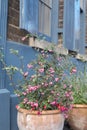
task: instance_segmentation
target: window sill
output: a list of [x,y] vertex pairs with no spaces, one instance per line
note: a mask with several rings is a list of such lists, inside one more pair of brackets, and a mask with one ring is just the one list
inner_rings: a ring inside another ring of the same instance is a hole
[[[46,49],[51,50],[52,45],[53,44],[44,40],[39,40],[33,37],[30,37],[29,40],[29,46],[41,49]],[[55,44],[55,50],[56,50],[58,54],[66,55],[70,55],[70,54],[69,50],[60,45]],[[86,62],[87,60],[87,55],[84,55],[77,53],[74,55],[71,53],[72,57],[73,56],[78,60],[83,61],[81,62]]]

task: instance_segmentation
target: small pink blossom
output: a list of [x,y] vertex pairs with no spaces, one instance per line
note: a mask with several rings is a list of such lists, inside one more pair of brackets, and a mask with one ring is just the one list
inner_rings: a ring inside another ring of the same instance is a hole
[[42,92],[41,95],[44,95],[44,92]]
[[71,95],[70,100],[73,101],[73,96],[72,97]]
[[65,94],[66,97],[69,97],[70,95],[67,91]]
[[59,80],[59,78],[55,78],[55,81],[58,82]]
[[28,75],[28,72],[26,72],[22,75],[25,77],[29,76]]
[[40,71],[38,72],[43,73],[44,72],[44,68],[42,68],[38,70]]
[[64,84],[64,89],[68,87],[66,86],[68,85]]
[[54,94],[55,92],[56,91],[51,91],[51,94]]
[[52,85],[53,83],[54,82],[49,82],[49,85]]
[[39,87],[40,86],[32,86],[30,87],[29,85],[28,92],[36,91]]
[[48,108],[46,107],[48,106],[44,105],[44,109]]
[[38,103],[36,102],[30,102],[31,107],[32,107],[35,108],[33,107],[37,108],[38,107]]
[[25,96],[27,93],[26,92],[23,92],[21,93]]
[[44,86],[47,87],[48,85],[48,83],[45,83]]
[[50,53],[54,52],[52,51],[54,50],[49,50]]
[[29,69],[34,67],[33,66],[32,64],[31,64],[27,64],[27,66]]
[[77,72],[76,68],[72,68],[71,73],[76,73]]
[[54,73],[55,72],[53,68],[51,67],[49,70],[50,73]]
[[34,107],[38,108],[38,103],[34,103]]
[[57,93],[57,97],[58,96],[61,94]]
[[28,101],[28,99],[26,98],[24,98],[23,103],[27,103]]
[[55,106],[57,104],[56,101],[54,101],[50,103],[51,105]]
[[16,105],[16,106],[17,111],[20,107],[19,105]]
[[42,62],[38,62],[38,64],[42,66],[44,64]]
[[38,111],[37,114],[40,115],[41,115],[41,111]]

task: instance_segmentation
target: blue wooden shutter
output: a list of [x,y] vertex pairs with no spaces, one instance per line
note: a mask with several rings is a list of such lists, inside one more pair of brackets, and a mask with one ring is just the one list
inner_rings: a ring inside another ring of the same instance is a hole
[[20,28],[23,29],[27,30],[28,32],[36,34],[38,30],[38,0],[20,0]]
[[53,4],[52,7],[53,5],[52,12],[52,26],[51,24],[52,28],[51,36],[52,38],[52,42],[58,44],[58,30],[59,32],[58,25],[58,19],[59,5],[59,0],[53,0]]
[[80,45],[80,1],[78,0],[64,0],[64,45],[67,49],[75,51],[79,51]]
[[8,0],[3,0],[5,1],[0,0],[0,44],[3,44],[4,45],[6,41],[7,25],[7,19],[8,5]]
[[[7,19],[8,5],[8,0],[6,0],[2,1],[4,0],[0,0],[0,47],[3,47],[4,48],[4,52],[3,52],[5,56],[6,47],[6,43],[7,31]],[[0,63],[0,88],[4,88],[5,86],[4,87],[5,81],[4,83],[5,79],[5,74],[1,68],[4,66]],[[1,126],[0,128],[1,130]]]
[[85,52],[85,35],[86,31],[85,33],[86,29],[86,1],[82,0],[80,0],[81,4],[80,2],[80,53],[84,54]]

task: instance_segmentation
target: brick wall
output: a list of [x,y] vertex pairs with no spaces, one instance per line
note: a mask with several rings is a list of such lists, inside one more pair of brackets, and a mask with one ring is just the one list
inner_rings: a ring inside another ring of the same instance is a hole
[[58,27],[61,28],[63,28],[63,17],[64,5],[64,0],[59,0],[59,14],[58,18],[59,16],[58,20],[59,19],[58,23]]
[[[63,21],[64,7],[64,0],[59,0],[59,8],[58,13],[59,11],[58,20],[58,28],[63,28]],[[61,46],[62,46],[63,40],[63,33],[59,32],[61,33],[58,33],[58,45]]]
[[17,42],[24,43],[24,44],[28,44],[28,40],[24,41],[24,42],[21,40],[23,36],[26,36],[24,35],[28,34],[28,32],[19,28],[19,0],[9,0],[8,9],[8,23],[7,28],[8,26],[7,31],[7,39],[10,40]]

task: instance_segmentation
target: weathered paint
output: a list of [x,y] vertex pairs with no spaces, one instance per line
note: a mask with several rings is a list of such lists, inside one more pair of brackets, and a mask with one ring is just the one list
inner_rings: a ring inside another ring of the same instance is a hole
[[[3,47],[4,49],[4,54],[5,56],[6,43],[6,39],[7,25],[7,20],[8,6],[8,0],[3,0],[5,1],[0,0],[0,47]],[[0,68],[0,88],[4,88],[4,82],[5,76],[4,78],[5,74],[4,71],[3,73],[1,69]],[[2,65],[0,62],[0,66],[2,69]]]
[[64,47],[68,48],[67,49],[75,51],[80,52],[79,47],[80,49],[80,4],[79,0],[70,0],[72,1],[68,0],[64,0],[64,28],[63,32],[64,36]]
[[32,34],[36,34],[38,30],[38,10],[39,2],[38,4],[39,0],[20,0],[20,28],[25,29],[29,32],[34,33]]
[[18,97],[16,95],[12,94],[10,96],[10,120],[11,118],[10,123],[10,130],[18,130],[17,123],[17,113],[16,106],[19,102],[18,101]]
[[10,92],[6,89],[0,89],[0,130],[10,130]]

